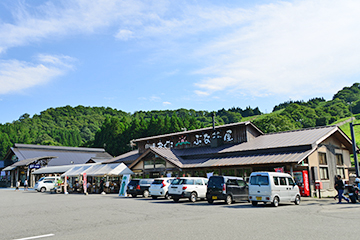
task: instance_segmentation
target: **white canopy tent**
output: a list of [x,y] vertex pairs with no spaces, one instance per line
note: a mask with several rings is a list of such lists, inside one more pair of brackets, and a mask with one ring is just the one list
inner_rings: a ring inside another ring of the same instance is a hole
[[97,165],[99,164],[93,165],[88,166],[74,167],[65,172],[62,176],[70,176],[68,177],[74,176],[78,176],[84,174],[85,172],[87,176],[99,176],[97,177],[104,176],[118,176],[128,174],[130,175],[134,173],[123,163],[118,163],[114,164],[103,164]]

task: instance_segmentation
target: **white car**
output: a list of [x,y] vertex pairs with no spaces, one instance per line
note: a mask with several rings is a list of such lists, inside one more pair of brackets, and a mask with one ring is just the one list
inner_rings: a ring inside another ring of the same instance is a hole
[[150,195],[151,195],[153,199],[157,199],[159,197],[164,197],[168,199],[169,197],[168,193],[168,189],[171,183],[174,178],[156,178],[151,184],[149,189]]
[[272,203],[273,206],[277,207],[279,204],[279,202],[293,202],[297,205],[301,204],[300,203],[300,196],[299,187],[295,183],[293,179],[290,174],[285,173],[269,172],[254,172],[250,174],[249,191],[249,201],[251,201],[253,206],[257,206],[259,202],[268,203]]
[[175,201],[173,202],[178,202],[180,198],[189,198],[190,201],[193,202],[197,201],[197,199],[205,199],[206,197],[208,179],[207,178],[199,177],[179,177],[175,179],[174,179],[169,187],[169,196]]
[[34,189],[41,192],[49,191],[54,188],[58,179],[60,179],[60,177],[43,177],[35,184]]

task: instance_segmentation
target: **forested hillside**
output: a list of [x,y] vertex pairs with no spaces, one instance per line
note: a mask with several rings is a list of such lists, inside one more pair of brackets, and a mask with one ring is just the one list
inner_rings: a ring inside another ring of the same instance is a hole
[[[26,113],[13,123],[0,124],[0,160],[4,157],[9,147],[16,143],[73,146],[104,147],[111,154],[115,156],[128,151],[132,148],[130,140],[138,138],[201,128],[211,126],[213,112],[183,109],[159,111],[139,111],[132,113],[128,113],[115,109],[102,107],[67,106],[56,108],[51,108],[31,117]],[[314,98],[307,101],[289,101],[275,106],[272,113],[262,114],[257,107],[253,109],[249,106],[245,109],[234,107],[227,110],[223,109],[216,111],[216,124],[219,125],[236,122],[250,120],[265,133],[291,130],[326,125],[360,112],[360,86],[358,82],[349,87],[345,87],[334,95],[332,100],[327,101],[322,98]]]

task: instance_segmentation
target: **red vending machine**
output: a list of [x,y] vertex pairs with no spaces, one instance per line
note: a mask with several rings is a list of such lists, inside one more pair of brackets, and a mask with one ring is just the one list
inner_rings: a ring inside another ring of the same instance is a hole
[[294,176],[294,179],[299,188],[301,196],[306,197],[310,196],[309,179],[308,175],[308,171],[306,170],[302,170],[304,171],[295,171],[293,172]]

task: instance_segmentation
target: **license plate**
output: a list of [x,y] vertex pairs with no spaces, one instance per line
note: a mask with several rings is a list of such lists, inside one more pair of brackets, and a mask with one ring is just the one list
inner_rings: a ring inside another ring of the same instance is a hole
[[256,197],[256,201],[257,199],[258,201],[263,199],[261,198],[263,197]]
[[212,196],[212,199],[215,200],[217,199],[217,196]]
[[133,186],[129,186],[129,189],[133,189]]

